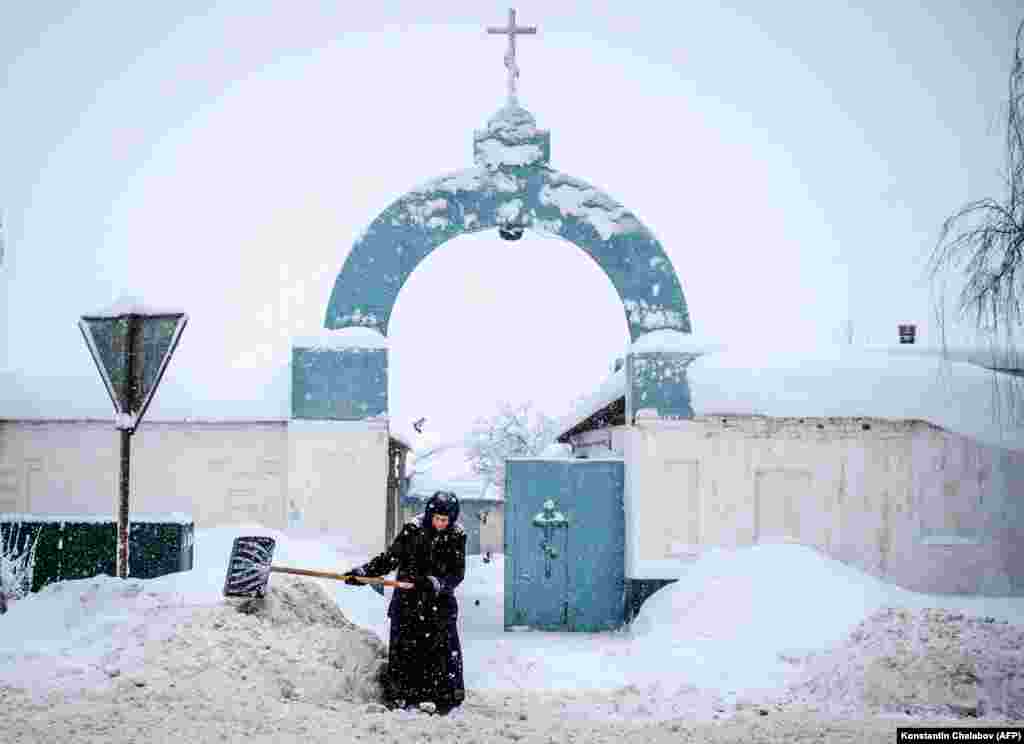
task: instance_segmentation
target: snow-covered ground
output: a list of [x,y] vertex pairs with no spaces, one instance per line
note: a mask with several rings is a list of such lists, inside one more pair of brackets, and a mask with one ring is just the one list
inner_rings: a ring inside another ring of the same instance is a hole
[[[446,719],[378,711],[354,675],[371,672],[369,660],[387,636],[386,599],[369,588],[311,579],[325,592],[291,592],[281,606],[289,609],[281,623],[241,614],[221,596],[231,542],[237,534],[267,534],[279,540],[274,564],[340,571],[369,557],[353,553],[344,537],[303,535],[253,527],[196,530],[196,568],[156,579],[121,581],[108,577],[62,582],[14,603],[0,621],[0,724],[4,741],[132,741],[138,730],[154,731],[155,741],[187,734],[197,741],[307,739],[311,741],[404,740],[416,735],[435,740],[522,741],[680,741],[684,729],[704,740],[740,741],[758,731],[763,741],[818,741],[822,731],[843,732],[891,732],[895,726],[976,714],[989,721],[1024,718],[1024,598],[929,597],[895,588],[799,545],[783,544],[707,552],[673,585],[651,596],[630,629],[608,634],[504,633],[502,621],[503,558],[487,563],[473,555],[459,597],[468,696],[466,705]],[[285,591],[298,579],[274,574],[270,585]]]

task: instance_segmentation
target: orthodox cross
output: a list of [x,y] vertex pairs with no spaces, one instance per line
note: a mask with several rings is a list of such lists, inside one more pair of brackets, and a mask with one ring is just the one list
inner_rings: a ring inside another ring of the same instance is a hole
[[519,76],[519,69],[515,61],[516,45],[515,38],[517,34],[536,34],[537,27],[520,27],[516,25],[516,13],[515,9],[509,9],[509,25],[503,28],[487,27],[487,34],[504,34],[509,36],[509,47],[504,58],[504,62],[509,71],[508,89],[509,103],[516,104],[516,81]]
[[541,550],[545,557],[545,578],[551,578],[551,560],[559,558],[559,552],[552,539],[554,530],[558,528],[566,528],[570,525],[563,513],[557,510],[557,506],[554,500],[548,498],[543,505],[543,511],[535,515],[532,521],[533,526],[541,528],[544,534],[544,538],[540,544]]

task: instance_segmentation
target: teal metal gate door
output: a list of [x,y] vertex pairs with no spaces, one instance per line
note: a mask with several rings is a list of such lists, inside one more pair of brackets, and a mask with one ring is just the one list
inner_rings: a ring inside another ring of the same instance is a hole
[[560,460],[514,459],[506,463],[505,544],[505,593],[504,624],[506,629],[516,626],[558,631],[599,631],[617,628],[624,622],[624,559],[623,462],[619,460]]

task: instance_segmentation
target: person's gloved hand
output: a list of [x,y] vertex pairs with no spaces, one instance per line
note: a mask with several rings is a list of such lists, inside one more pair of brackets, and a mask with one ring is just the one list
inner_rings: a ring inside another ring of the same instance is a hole
[[440,583],[437,578],[428,575],[417,577],[414,581],[417,590],[436,593],[440,591]]
[[344,583],[355,586],[363,586],[364,584],[352,577],[363,577],[366,575],[364,569],[357,567],[345,572],[349,577],[344,580]]

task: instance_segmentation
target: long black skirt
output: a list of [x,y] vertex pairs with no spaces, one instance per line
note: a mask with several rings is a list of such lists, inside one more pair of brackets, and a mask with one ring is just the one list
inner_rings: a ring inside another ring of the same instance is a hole
[[392,616],[389,640],[388,666],[384,681],[385,702],[392,703],[402,700],[407,704],[417,704],[421,702],[432,702],[442,711],[460,705],[465,697],[462,653],[455,618],[438,623],[436,618],[420,619],[411,606],[398,611]]

